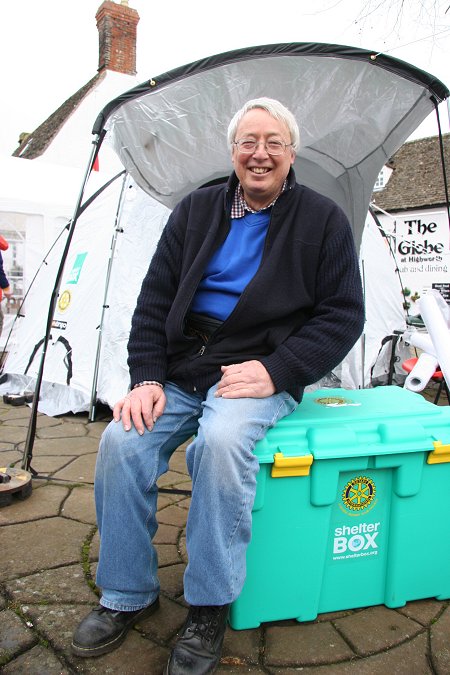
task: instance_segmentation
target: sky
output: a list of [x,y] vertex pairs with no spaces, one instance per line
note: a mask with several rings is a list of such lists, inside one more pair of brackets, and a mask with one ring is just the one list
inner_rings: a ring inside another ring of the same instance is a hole
[[[137,37],[137,78],[142,81],[201,58],[238,48],[281,42],[322,42],[353,46],[385,53],[405,61],[435,76],[450,89],[450,0],[316,0],[283,0],[282,4],[269,0],[227,0],[223,6],[213,0],[162,0],[129,0],[129,6],[137,10],[140,16]],[[95,17],[102,0],[10,0],[2,4],[2,35],[0,49],[2,104],[0,110],[0,155],[10,154],[16,149],[20,132],[31,132],[67,99],[96,74],[98,63],[98,34]],[[410,137],[415,138],[437,134],[437,123],[434,115]],[[448,106],[440,105],[441,125],[448,132]]]

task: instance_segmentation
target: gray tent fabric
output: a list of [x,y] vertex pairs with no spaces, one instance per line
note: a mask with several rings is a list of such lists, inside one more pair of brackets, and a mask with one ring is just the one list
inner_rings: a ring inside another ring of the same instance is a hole
[[412,132],[449,94],[448,89],[434,77],[404,62],[365,50],[335,45],[304,43],[259,46],[230,52],[196,62],[154,78],[111,102],[100,114],[94,126],[94,133],[105,133],[124,166],[139,186],[159,202],[172,209],[179,200],[195,188],[228,175],[232,168],[226,137],[228,123],[234,113],[249,99],[265,96],[281,100],[296,116],[301,131],[301,147],[295,163],[296,176],[300,182],[328,196],[341,206],[351,222],[356,244],[359,248],[373,186],[382,167]]

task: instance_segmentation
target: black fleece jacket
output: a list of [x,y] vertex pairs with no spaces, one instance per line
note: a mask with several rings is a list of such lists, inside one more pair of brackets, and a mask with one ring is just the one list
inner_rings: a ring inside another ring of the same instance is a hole
[[243,292],[233,312],[205,345],[184,333],[185,319],[208,260],[225,239],[230,227],[230,208],[237,182],[234,172],[226,184],[202,188],[191,193],[178,204],[170,216],[143,282],[133,317],[128,347],[131,386],[143,380],[172,381],[188,391],[205,391],[221,378],[220,366],[256,359],[262,362],[271,376],[277,391],[287,390],[297,401],[301,400],[304,387],[317,381],[340,363],[362,332],[364,320],[363,298],[358,263],[349,222],[343,212],[333,201],[296,182],[292,169],[288,177],[288,189],[280,195],[273,207],[261,264],[255,276]]

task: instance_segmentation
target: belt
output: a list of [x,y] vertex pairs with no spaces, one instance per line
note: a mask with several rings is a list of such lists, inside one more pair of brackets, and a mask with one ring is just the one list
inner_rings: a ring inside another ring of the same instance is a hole
[[207,342],[211,336],[223,323],[223,321],[201,314],[189,313],[186,318],[185,328],[185,332],[188,336],[201,338],[203,342]]

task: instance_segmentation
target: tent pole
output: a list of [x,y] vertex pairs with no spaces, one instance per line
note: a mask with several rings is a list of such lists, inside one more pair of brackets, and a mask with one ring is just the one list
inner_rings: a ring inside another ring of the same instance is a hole
[[24,450],[21,468],[24,470],[29,470],[35,475],[37,474],[31,468],[32,452],[34,444],[40,390],[42,382],[47,348],[50,337],[54,313],[58,296],[65,264],[78,218],[85,188],[98,152],[99,140],[98,134],[92,142],[92,149],[88,164],[77,201],[73,216],[70,222],[70,226],[68,235],[56,277],[54,287],[52,293],[48,312],[45,336],[43,343],[43,349],[36,381],[35,389],[33,399],[30,418]]
[[113,235],[110,250],[110,256],[108,262],[101,316],[100,323],[98,327],[99,332],[98,337],[95,364],[93,376],[89,414],[89,421],[92,422],[95,420],[97,395],[97,388],[99,369],[102,341],[102,335],[105,313],[109,306],[107,305],[108,299],[109,288],[116,245],[118,236],[123,230],[119,225],[123,208],[126,186],[128,185],[127,174],[125,173],[123,179],[120,195],[116,212]]
[[436,115],[438,128],[438,133],[440,153],[441,164],[444,186],[445,195],[446,201],[446,205],[449,227],[450,229],[450,202],[448,186],[446,170],[446,165],[444,147],[438,105],[436,100],[432,98],[435,108]]
[[18,318],[24,317],[24,314],[21,314],[22,309],[38,275],[43,266],[47,264],[47,259],[51,252],[58,242],[64,232],[70,228],[70,221],[63,229],[57,237],[41,262],[33,278],[30,283],[19,307],[9,332],[1,355],[0,356],[0,375],[2,374],[5,367],[4,358],[7,352],[7,347],[15,326],[16,322]]
[[[362,389],[366,388],[365,387],[365,370],[364,372],[365,366],[365,335],[364,330],[361,336],[361,367],[362,385]],[[363,294],[364,308],[366,304],[366,284],[365,273],[364,258],[361,261],[361,274],[362,280]]]

